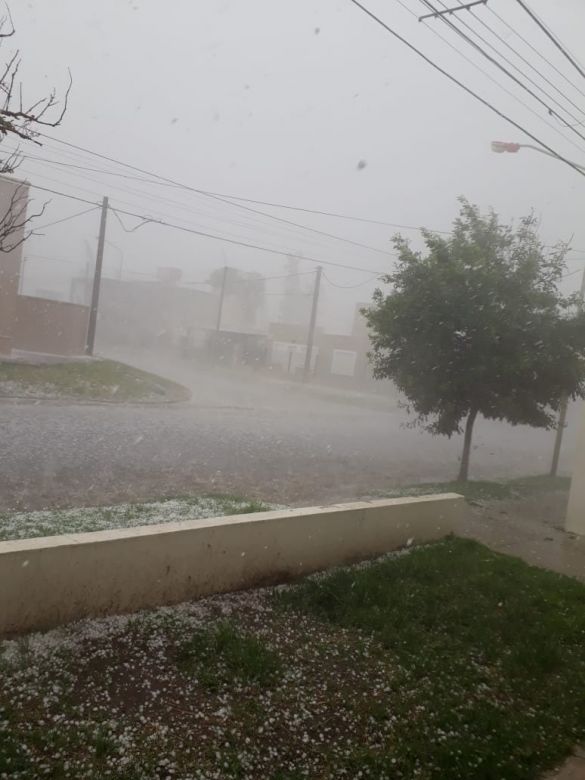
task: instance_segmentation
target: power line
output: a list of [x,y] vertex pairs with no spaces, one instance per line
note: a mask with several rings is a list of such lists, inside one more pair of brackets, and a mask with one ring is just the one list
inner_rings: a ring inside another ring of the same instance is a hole
[[[208,232],[182,226],[167,222],[162,220],[154,219],[153,223],[196,235],[226,242],[231,244],[266,252],[277,254],[287,257],[294,253],[288,251],[276,250],[257,244],[220,236]],[[354,266],[312,257],[307,255],[303,255],[299,258],[311,262],[338,267],[356,271],[370,271],[376,274],[382,274],[387,273],[384,271],[375,271],[372,269],[359,268]],[[120,214],[140,219],[145,219],[144,215],[134,213],[119,209],[115,209],[109,208],[116,211]]]
[[[549,115],[554,116],[568,129],[585,141],[585,136],[572,125],[528,86],[471,38],[452,21],[442,16],[441,20],[465,41],[491,63],[505,74],[515,83],[546,109]],[[489,46],[531,83],[535,84],[533,80],[525,74],[504,55],[496,49],[463,20],[462,24],[484,43]],[[579,120],[569,111],[561,106],[565,113],[579,125]],[[436,10],[430,0],[421,0],[425,6],[434,11]],[[548,93],[536,84],[538,88],[550,99]],[[560,105],[553,97],[554,104]],[[440,4],[445,7],[443,1],[439,0]]]
[[579,268],[577,269],[562,275],[561,277],[562,279],[570,277],[578,273],[582,273],[583,269]]
[[552,62],[537,48],[523,36],[499,14],[489,5],[486,5],[487,10],[503,24],[527,46],[546,63],[572,87],[585,98],[585,93],[562,71]]
[[[23,155],[24,158],[54,165],[97,173],[103,175],[111,175],[150,184],[168,184],[179,189],[185,189],[248,212],[258,215],[294,228],[309,232],[354,246],[381,254],[387,257],[392,254],[386,250],[374,246],[299,223],[262,211],[232,201],[245,200],[236,197],[202,190],[178,183],[173,183],[169,180],[160,181],[121,174],[116,172],[59,161],[32,155]],[[145,193],[137,193],[133,193],[148,197],[159,197],[149,195]],[[190,208],[183,204],[177,204],[183,208]],[[172,204],[178,202],[169,200]],[[220,217],[212,216],[215,220]],[[126,164],[120,162],[121,166]]]
[[[158,221],[166,219],[173,220],[175,216],[163,213],[159,209],[156,214],[150,211],[141,221]],[[143,206],[117,198],[116,202],[123,205],[128,206],[132,209],[139,209],[141,214]],[[77,185],[67,185],[84,192],[88,192],[98,198],[101,196],[96,193],[91,191]],[[59,180],[50,178],[44,174],[36,174],[46,180],[61,183]],[[286,254],[303,254],[298,249],[294,250],[289,249]],[[244,229],[252,229],[257,228],[257,226],[243,224]],[[56,191],[45,187],[44,190],[54,192]],[[280,252],[280,248],[278,247],[273,251]],[[234,237],[240,239],[240,236],[237,235]],[[233,233],[230,237],[234,238]],[[36,186],[40,188],[40,185],[34,185]],[[185,207],[187,211],[191,210]],[[66,196],[66,193],[61,193]],[[282,237],[277,237],[282,240]]]
[[279,222],[299,228],[330,238],[362,248],[382,254],[387,257],[391,254],[384,250],[356,241],[333,234],[279,217],[262,211],[245,206],[240,203],[234,202],[223,196],[217,195],[213,193],[207,192],[205,194],[217,200],[247,211],[275,220]]
[[[110,206],[110,211],[116,211],[120,214],[181,231],[244,247],[288,257],[292,255],[298,256],[300,260],[339,267],[350,270],[380,274],[386,273],[386,271],[377,271],[321,259],[284,250],[273,249],[262,245],[242,241],[172,223],[121,209],[115,209]],[[100,204],[66,193],[38,185],[29,182],[29,187],[95,206],[102,206]]]
[[[436,26],[427,24],[426,27],[444,43],[478,71],[522,106],[540,121],[560,136],[568,143],[575,147],[579,152],[583,152],[582,147],[571,138],[565,135],[557,124],[552,124],[545,119],[531,106],[524,102],[521,98],[495,79],[492,75],[482,68],[479,64],[469,57],[438,31]],[[417,14],[404,3],[403,0],[395,0],[399,5],[416,19],[418,19]],[[448,233],[448,231],[432,231],[435,232],[441,232]]]
[[[580,120],[551,95],[540,85],[524,72],[509,58],[488,41],[462,18],[461,24],[513,68],[546,96],[550,100],[579,125],[584,123]],[[475,13],[470,9],[470,14],[531,68],[542,78],[550,84],[559,94],[579,111],[584,114],[582,109],[576,104],[559,88],[520,54],[518,53]],[[477,48],[484,56],[488,56],[485,52],[465,35],[452,21],[449,25],[468,42]],[[421,0],[426,6],[431,7],[429,0]],[[438,0],[445,9],[446,5],[442,0]],[[489,59],[500,68],[499,62]],[[448,19],[441,17],[444,22],[449,23]],[[565,122],[567,128],[571,126]]]
[[341,285],[332,281],[324,272],[323,277],[331,286],[342,289],[354,289],[365,285],[366,284],[370,283],[379,278],[379,275],[373,276],[357,284],[349,285]]
[[39,226],[35,226],[34,230],[41,230],[70,220],[89,213],[96,210],[97,207],[92,207],[82,211],[49,223]]
[[[386,255],[388,254],[383,250],[313,228],[278,217],[264,212],[260,212],[238,203],[232,203],[227,200],[228,196],[218,194],[190,186],[145,170],[135,166],[117,160],[108,156],[93,152],[71,143],[73,147],[119,165],[129,168],[147,176],[151,176],[178,187],[192,191],[209,198],[227,203],[232,206],[264,216],[279,222],[288,224],[298,228],[322,235],[357,246]],[[54,139],[50,136],[46,136],[52,140],[56,140],[60,142],[60,139]]]
[[583,77],[585,78],[585,72],[573,57],[561,43],[557,38],[532,10],[529,8],[523,0],[516,0],[523,9],[533,20],[545,34],[579,73]]
[[[38,133],[43,137],[63,145],[83,152],[89,155],[94,156],[141,173],[147,176],[155,177],[158,181],[152,181],[148,183],[161,183],[182,189],[186,189],[197,193],[216,196],[222,198],[265,206],[342,219],[387,227],[402,229],[408,229],[420,231],[421,227],[391,222],[330,211],[313,209],[293,205],[250,198],[208,190],[201,190],[166,178],[108,156],[83,147],[43,133]],[[110,173],[120,176],[124,175],[106,171],[98,171],[105,174]],[[450,231],[434,230],[438,233],[447,233]],[[135,179],[144,182],[143,178]]]
[[557,152],[551,147],[506,114],[501,111],[488,101],[480,96],[469,87],[464,84],[440,66],[363,5],[357,0],[348,0],[352,3],[394,37],[425,61],[432,67],[488,108],[503,119],[526,135],[552,154],[553,156],[562,161],[570,167],[580,175],[585,177],[585,172],[581,171],[578,167],[569,160]]
[[530,68],[536,73],[550,86],[578,111],[585,116],[585,110],[576,103],[568,96],[550,79],[526,58],[506,41],[501,35],[483,20],[483,19],[470,8],[471,15],[486,29],[493,35],[508,49],[512,52]]
[[96,207],[101,205],[100,204],[74,195],[38,185],[31,182],[27,182],[29,187],[35,189],[53,194],[91,205]]

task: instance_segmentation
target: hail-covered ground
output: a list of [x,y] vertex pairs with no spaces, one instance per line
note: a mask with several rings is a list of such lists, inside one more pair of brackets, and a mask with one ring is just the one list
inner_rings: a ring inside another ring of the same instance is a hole
[[66,534],[108,530],[160,524],[193,519],[202,519],[228,515],[266,511],[277,506],[230,496],[194,496],[142,503],[124,503],[110,506],[80,507],[68,509],[51,509],[23,512],[0,512],[0,541]]
[[368,778],[372,780],[535,780],[566,757],[572,746],[585,741],[585,586],[578,581],[532,567],[467,540],[453,539],[396,553],[374,563],[327,572],[291,585],[220,596],[130,616],[85,621],[47,633],[0,642],[0,780],[317,780]]
[[373,640],[354,632],[326,627],[316,619],[289,611],[278,605],[280,587],[218,596],[135,615],[84,621],[58,630],[0,642],[0,779],[35,780],[42,777],[131,780],[225,780],[234,778],[289,780],[296,778],[375,776],[352,769],[359,757],[356,751],[380,748],[390,735],[394,718],[386,703],[392,686],[393,665],[372,651]]

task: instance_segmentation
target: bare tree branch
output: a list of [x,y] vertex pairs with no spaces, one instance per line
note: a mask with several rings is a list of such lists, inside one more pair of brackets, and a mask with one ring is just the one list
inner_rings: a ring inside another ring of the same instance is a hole
[[[5,138],[10,137],[30,141],[40,145],[38,126],[55,127],[61,124],[68,107],[68,102],[72,87],[72,76],[69,70],[69,82],[62,101],[58,100],[55,88],[46,96],[26,104],[23,92],[23,85],[18,79],[21,61],[18,49],[8,57],[4,66],[0,70],[0,144]],[[4,216],[0,216],[0,252],[9,252],[16,248],[32,234],[33,230],[27,227],[34,218],[43,214],[46,202],[38,213],[26,215],[28,196],[22,189],[23,185],[19,185],[11,199],[10,204]],[[0,155],[0,174],[9,174],[14,172],[23,160],[19,148],[10,151],[7,156]],[[0,46],[3,39],[12,37],[16,33],[10,9],[7,5],[5,15],[0,18]]]
[[29,238],[34,232],[33,228],[28,227],[34,219],[42,216],[48,204],[48,200],[35,213],[27,214],[29,202],[28,193],[28,187],[26,183],[20,183],[15,189],[11,197],[10,202],[4,214],[0,219],[0,253],[6,253],[11,252]]

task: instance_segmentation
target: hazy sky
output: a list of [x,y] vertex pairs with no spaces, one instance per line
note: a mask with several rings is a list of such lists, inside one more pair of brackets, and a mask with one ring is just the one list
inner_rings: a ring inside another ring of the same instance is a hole
[[[536,209],[547,242],[574,235],[574,247],[585,250],[585,179],[559,162],[525,149],[516,155],[494,155],[490,150],[491,139],[531,141],[426,65],[347,0],[131,0],[52,0],[48,2],[17,0],[10,5],[18,35],[3,42],[5,56],[15,45],[21,49],[24,92],[35,99],[53,85],[63,91],[68,66],[75,81],[65,121],[49,134],[195,187],[212,191],[351,214],[396,223],[447,229],[457,210],[456,196],[462,194],[483,207],[493,206],[507,220]],[[27,160],[22,171],[32,182],[95,201],[108,193],[113,206],[264,246],[357,266],[364,272],[326,267],[327,278],[340,285],[364,285],[347,291],[325,284],[323,315],[331,328],[347,327],[355,301],[370,298],[369,272],[391,268],[392,257],[293,229],[195,193]],[[401,0],[414,16],[395,0],[365,0],[365,4],[424,52],[561,153],[585,165],[585,141],[554,118],[437,20],[422,25],[415,17],[425,11],[419,0]],[[124,274],[152,273],[159,265],[180,266],[190,281],[204,281],[211,268],[225,263],[268,275],[282,273],[284,258],[148,224],[129,234],[111,219],[105,271],[117,275],[123,257]],[[26,245],[29,273],[25,289],[68,289],[69,279],[94,254],[98,212],[53,227]],[[585,92],[585,80],[568,64],[513,0],[493,0],[462,17],[511,58],[515,56],[477,21],[486,22],[585,111],[585,99],[501,24],[489,9],[501,15]],[[573,51],[579,51],[585,28],[585,4],[580,0],[530,0],[531,6]],[[389,251],[393,229],[273,209],[271,213]],[[123,169],[46,140],[40,148],[27,147],[33,156],[134,175]],[[81,211],[85,205],[52,195],[43,223]],[[436,31],[534,109],[537,117],[453,51]],[[571,254],[570,270],[576,270],[585,260],[585,252]],[[517,60],[513,60],[541,84],[540,76]],[[578,286],[579,273],[567,279],[567,289]],[[550,87],[545,87],[562,103],[564,99]],[[571,107],[580,122],[585,115]],[[417,243],[417,232],[405,231]],[[127,228],[137,221],[124,217]]]

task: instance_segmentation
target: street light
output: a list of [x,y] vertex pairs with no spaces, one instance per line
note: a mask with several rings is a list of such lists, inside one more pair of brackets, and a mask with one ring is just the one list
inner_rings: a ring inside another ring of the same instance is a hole
[[[563,396],[560,403],[558,424],[557,425],[553,455],[551,464],[550,475],[554,477],[557,473],[560,454],[568,407],[568,396]],[[556,155],[541,147],[529,144],[522,144],[513,142],[491,141],[491,150],[496,153],[516,153],[523,148],[527,148],[557,159],[561,159]],[[585,269],[580,290],[581,299],[585,301]],[[585,172],[585,166],[575,163],[571,161],[575,167]]]
[[[531,149],[538,152],[546,155],[555,159],[561,159],[555,154],[541,147],[530,144],[524,144],[512,142],[496,141],[491,141],[491,150],[496,153],[517,153],[520,149],[525,148]],[[585,165],[581,165],[572,161],[568,161],[573,165],[579,169],[585,172]]]

